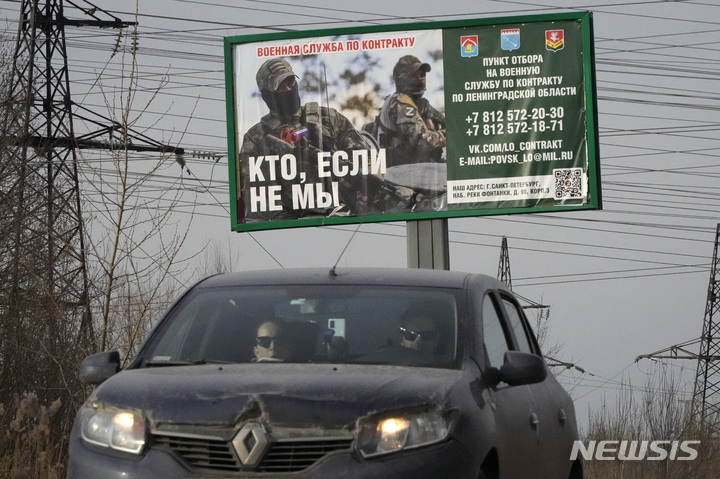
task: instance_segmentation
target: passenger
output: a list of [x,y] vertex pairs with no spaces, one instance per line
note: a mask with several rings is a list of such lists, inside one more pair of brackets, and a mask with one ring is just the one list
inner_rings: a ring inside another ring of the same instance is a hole
[[255,356],[254,361],[258,362],[269,361],[286,361],[292,358],[293,348],[292,344],[288,337],[283,333],[286,329],[283,321],[276,319],[263,321],[258,328],[256,336],[256,343],[253,349]]
[[408,312],[405,316],[402,321],[400,328],[401,335],[400,346],[416,350],[425,353],[430,354],[434,354],[439,342],[439,336],[435,322],[433,317],[416,312]]

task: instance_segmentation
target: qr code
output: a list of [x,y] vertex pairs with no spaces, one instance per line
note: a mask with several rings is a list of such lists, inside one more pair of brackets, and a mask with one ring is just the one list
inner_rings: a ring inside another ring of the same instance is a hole
[[555,178],[555,199],[570,198],[578,198],[582,197],[582,168],[568,168],[566,169],[557,169],[553,170]]

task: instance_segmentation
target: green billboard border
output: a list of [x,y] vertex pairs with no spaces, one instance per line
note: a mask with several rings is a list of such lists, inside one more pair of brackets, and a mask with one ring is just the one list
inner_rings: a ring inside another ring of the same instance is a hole
[[[231,229],[237,232],[334,225],[424,220],[429,219],[577,211],[602,209],[602,200],[599,155],[599,141],[593,17],[592,11],[582,11],[551,14],[529,15],[418,23],[407,23],[270,33],[224,37],[224,48],[229,186]],[[532,208],[472,209],[457,211],[438,211],[342,217],[320,217],[253,223],[237,223],[237,204],[236,200],[237,182],[235,166],[239,151],[235,120],[234,68],[232,50],[236,44],[276,40],[410,30],[422,30],[469,27],[516,23],[531,23],[580,20],[583,39],[583,71],[587,126],[586,130],[588,155],[588,202],[583,205],[553,206]]]

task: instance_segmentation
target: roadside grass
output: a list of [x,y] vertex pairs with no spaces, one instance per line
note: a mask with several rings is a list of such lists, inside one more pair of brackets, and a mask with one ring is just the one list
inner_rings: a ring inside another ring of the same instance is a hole
[[[628,383],[623,384],[614,404],[603,403],[599,409],[590,413],[588,432],[581,437],[586,446],[591,441],[614,441],[606,446],[605,460],[598,460],[596,455],[590,460],[583,461],[585,479],[715,479],[720,477],[720,420],[708,417],[703,420],[693,411],[691,398],[682,393],[679,382],[670,374],[658,373],[650,377],[640,393]],[[637,444],[633,455],[644,457],[639,460],[618,460],[619,455],[630,456],[632,440]],[[683,441],[697,441],[685,447],[697,451],[697,457],[691,460],[692,454],[679,447]],[[671,441],[662,444],[656,443],[655,449],[662,448],[667,454],[650,448],[652,441]],[[640,452],[644,441],[646,452]],[[624,454],[609,451],[613,449]],[[621,441],[628,441],[624,446]]]
[[65,478],[66,440],[55,436],[53,420],[62,404],[58,399],[48,406],[40,404],[37,396],[31,392],[21,397],[16,394],[11,408],[0,403],[0,479],[60,479]]

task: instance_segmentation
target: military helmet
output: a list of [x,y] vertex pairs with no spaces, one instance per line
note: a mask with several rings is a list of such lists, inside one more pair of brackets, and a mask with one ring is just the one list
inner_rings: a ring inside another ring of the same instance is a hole
[[427,72],[431,71],[431,65],[421,62],[418,58],[412,55],[407,55],[400,58],[393,69],[393,76],[397,89],[402,92],[410,94],[422,94],[425,90],[425,80],[415,78],[416,72],[420,70]]
[[399,79],[413,75],[419,70],[421,69],[427,72],[431,71],[431,67],[428,63],[423,63],[416,57],[412,55],[407,55],[400,58],[394,67],[393,72],[393,77],[396,82]]
[[261,91],[266,90],[275,91],[285,79],[291,76],[297,77],[289,63],[285,60],[281,58],[276,58],[265,61],[259,69],[256,76],[256,80],[258,87]]

